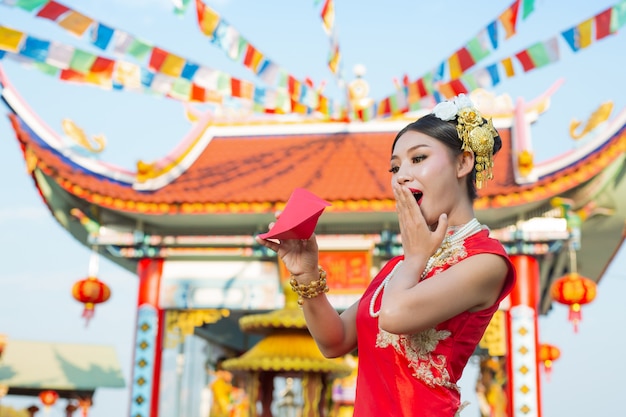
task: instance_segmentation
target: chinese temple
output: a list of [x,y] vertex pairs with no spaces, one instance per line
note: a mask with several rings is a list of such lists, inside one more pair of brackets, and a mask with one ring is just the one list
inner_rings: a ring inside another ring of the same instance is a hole
[[[53,217],[80,243],[137,275],[139,288],[130,416],[198,415],[207,393],[192,387],[206,386],[208,369],[223,355],[234,364],[266,339],[243,332],[238,324],[249,317],[284,308],[286,300],[281,288],[287,276],[274,255],[255,244],[254,235],[264,231],[296,187],[303,187],[331,203],[317,225],[321,254],[320,262],[329,272],[330,299],[339,311],[353,303],[384,262],[402,250],[386,165],[394,134],[429,108],[366,122],[289,117],[258,120],[220,121],[211,113],[194,113],[194,125],[172,153],[152,163],[138,162],[135,171],[115,167],[67,145],[67,136],[84,139],[84,132],[72,121],[63,122],[64,133],[58,132],[40,119],[0,71],[0,89],[29,174]],[[597,283],[623,242],[626,213],[624,174],[626,110],[611,116],[612,104],[603,105],[584,126],[572,125],[571,133],[578,146],[547,161],[534,161],[530,128],[548,108],[557,84],[545,94],[528,102],[475,89],[471,95],[484,114],[491,117],[503,140],[503,148],[496,157],[495,180],[481,190],[475,205],[478,217],[507,248],[518,270],[519,282],[484,337],[477,355],[504,359],[507,376],[505,406],[511,416],[541,416],[538,358],[539,345],[538,316],[549,312],[553,301],[571,304],[574,326],[581,320],[581,305],[592,301]]]

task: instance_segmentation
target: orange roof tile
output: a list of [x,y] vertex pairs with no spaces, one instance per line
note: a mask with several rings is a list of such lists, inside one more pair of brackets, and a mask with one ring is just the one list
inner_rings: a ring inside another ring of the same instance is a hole
[[[154,213],[231,211],[235,208],[244,211],[268,211],[268,204],[285,202],[294,188],[302,187],[329,201],[338,202],[359,202],[348,209],[368,211],[379,209],[393,210],[393,194],[389,185],[389,157],[395,132],[358,132],[240,137],[215,137],[188,169],[171,183],[155,191],[140,191],[127,184],[121,184],[69,165],[55,152],[45,148],[32,138],[17,115],[11,113],[10,118],[19,141],[39,158],[39,167],[69,192],[92,202],[118,210]],[[495,158],[494,179],[478,193],[477,209],[522,204],[537,198],[548,198],[573,187],[601,170],[604,162],[590,165],[595,159],[607,157],[597,153],[535,183],[520,186],[515,182],[509,129],[499,129],[504,145]],[[618,151],[623,148],[625,133],[621,132],[613,142],[618,141]]]

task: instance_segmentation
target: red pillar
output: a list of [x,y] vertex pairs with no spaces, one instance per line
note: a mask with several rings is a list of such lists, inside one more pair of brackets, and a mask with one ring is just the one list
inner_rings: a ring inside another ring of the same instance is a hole
[[541,417],[540,385],[539,370],[537,358],[538,344],[538,308],[540,299],[539,286],[540,278],[538,260],[532,256],[528,255],[511,255],[511,260],[517,272],[517,281],[510,295],[510,308],[507,315],[508,333],[508,348],[507,365],[509,377],[508,389],[509,405],[509,417]]
[[164,316],[164,312],[159,305],[159,295],[163,263],[162,259],[146,259],[139,260],[137,272],[139,281],[136,330],[130,408],[130,415],[134,417],[158,417],[159,397],[159,385],[160,379]]

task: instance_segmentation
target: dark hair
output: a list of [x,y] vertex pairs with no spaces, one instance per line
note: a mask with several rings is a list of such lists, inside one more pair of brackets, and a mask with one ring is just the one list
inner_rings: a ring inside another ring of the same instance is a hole
[[[457,124],[456,119],[445,121],[430,113],[409,124],[397,133],[392,145],[392,153],[399,138],[408,131],[413,131],[422,133],[438,140],[451,149],[455,156],[461,154],[461,148],[462,142],[458,135],[456,128]],[[467,178],[468,197],[473,201],[477,196],[476,184],[476,170],[475,167]],[[502,146],[501,138],[498,134],[494,139],[493,153],[494,155],[499,151]],[[486,124],[487,121],[483,119]]]

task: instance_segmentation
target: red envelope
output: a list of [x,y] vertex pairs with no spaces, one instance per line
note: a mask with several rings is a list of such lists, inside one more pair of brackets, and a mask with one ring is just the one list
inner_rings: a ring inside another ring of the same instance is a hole
[[291,195],[283,211],[270,231],[258,235],[264,239],[309,239],[313,233],[317,224],[318,220],[325,208],[326,207],[332,205],[303,188],[296,188]]

